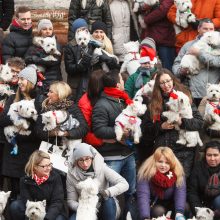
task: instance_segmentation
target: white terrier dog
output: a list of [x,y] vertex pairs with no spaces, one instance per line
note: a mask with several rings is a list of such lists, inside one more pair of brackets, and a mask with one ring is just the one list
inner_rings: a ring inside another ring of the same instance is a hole
[[186,0],[174,0],[174,4],[175,4],[177,9],[176,14],[176,24],[178,25],[174,25],[174,28],[177,35],[181,30],[180,27],[186,28],[188,27],[188,23],[197,21],[195,16],[191,11],[192,6],[192,2],[190,0],[184,1]]
[[214,216],[214,212],[209,208],[203,207],[195,207],[196,213],[196,219],[199,220],[213,220]]
[[46,214],[46,200],[34,202],[28,200],[26,204],[26,209],[25,214],[29,219],[30,220],[43,220]]
[[137,70],[140,66],[139,60],[140,58],[139,47],[140,45],[138,41],[131,41],[127,43],[125,43],[123,44],[126,52],[124,59],[124,61],[121,67],[120,72],[122,72],[127,71],[129,74],[130,75],[136,72]]
[[[192,109],[190,103],[189,97],[182,92],[180,91],[175,91],[172,93],[176,94],[176,97],[170,97],[169,101],[170,102],[166,103],[169,107],[170,111],[172,111],[178,113],[180,118],[192,119],[193,118]],[[179,139],[176,143],[180,144],[185,145],[188,147],[195,147],[198,143],[201,147],[203,144],[200,138],[199,133],[198,131],[188,131],[181,129],[179,131]]]
[[77,184],[77,188],[82,191],[81,192],[79,198],[79,205],[77,209],[76,218],[76,220],[83,220],[88,219],[93,220],[97,220],[97,206],[99,199],[98,195],[99,191],[99,183],[97,179],[93,179],[89,177],[85,180]]
[[220,108],[219,103],[220,105],[220,84],[212,84],[208,83],[207,86],[207,102],[205,110],[204,119],[205,121],[210,119],[210,116],[214,123],[208,127],[211,129],[214,130],[220,130]]
[[[160,1],[159,3],[159,0],[134,0],[134,3],[133,12],[138,12],[140,7],[143,5],[146,5],[150,7],[148,8],[150,8],[154,6],[159,5]],[[147,26],[144,21],[143,15],[141,14],[138,15],[138,20],[140,24],[141,28],[146,28]],[[145,12],[145,14],[149,12],[145,11],[144,14]]]
[[11,191],[6,192],[2,191],[0,191],[0,220],[4,220],[4,218],[3,213],[7,203],[9,197],[11,193]]
[[[46,126],[44,126],[43,130],[48,131],[50,131],[56,128],[58,128],[59,129],[58,136],[63,136],[65,131],[68,131],[72,129],[72,128],[76,128],[80,125],[78,120],[74,118],[66,111],[60,110],[56,110],[58,111],[49,111],[42,114],[42,123]],[[65,138],[67,137],[62,137],[63,147],[62,149],[63,151],[64,156],[69,156],[70,153],[76,145],[76,144],[81,142],[81,139],[76,140]]]
[[[220,33],[217,31],[210,31],[212,32],[208,32],[204,33],[202,37],[194,44],[193,43],[193,47],[200,49],[201,49],[207,53],[208,53],[215,56],[219,56],[220,54]],[[202,65],[196,56],[189,54],[187,54],[183,56],[183,57],[180,64],[181,68],[187,68],[189,71],[191,75],[193,75],[198,74],[200,70],[202,67]]]
[[139,89],[135,95],[135,97],[140,96],[144,95],[143,96],[151,97],[153,90],[155,82],[155,80],[151,80],[145,84],[141,89]]
[[115,120],[115,129],[116,137],[117,141],[120,141],[122,139],[123,135],[123,129],[126,128],[130,130],[131,132],[132,137],[134,137],[134,143],[137,144],[138,144],[142,135],[141,128],[140,129],[141,119],[137,116],[140,116],[144,114],[146,112],[147,108],[145,104],[142,104],[143,100],[144,99],[140,96],[138,96],[133,99],[133,103],[127,106],[122,112]]

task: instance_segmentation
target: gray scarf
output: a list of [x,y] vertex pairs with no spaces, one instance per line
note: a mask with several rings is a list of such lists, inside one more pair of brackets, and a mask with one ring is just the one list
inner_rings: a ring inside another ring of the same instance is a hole
[[151,74],[150,69],[148,69],[144,67],[140,67],[139,70],[140,72],[135,82],[135,87],[136,89],[140,89],[144,84],[143,79],[144,76],[150,76]]

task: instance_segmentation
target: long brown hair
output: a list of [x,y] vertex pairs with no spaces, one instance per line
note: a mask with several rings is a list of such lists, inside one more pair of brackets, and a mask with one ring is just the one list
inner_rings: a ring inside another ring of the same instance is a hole
[[165,74],[169,75],[173,82],[173,89],[177,90],[175,91],[180,91],[187,95],[189,98],[191,103],[192,101],[192,99],[191,94],[188,88],[182,84],[180,82],[168,69],[163,68],[159,70],[158,70],[156,75],[154,88],[153,91],[152,96],[152,100],[149,107],[150,107],[150,111],[151,119],[153,120],[155,116],[157,116],[161,114],[163,110],[163,102],[162,91],[160,85],[160,80],[161,76]]

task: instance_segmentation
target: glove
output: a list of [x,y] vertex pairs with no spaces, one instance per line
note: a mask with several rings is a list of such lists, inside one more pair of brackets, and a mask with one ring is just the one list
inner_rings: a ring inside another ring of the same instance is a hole
[[88,53],[85,53],[83,56],[81,61],[80,64],[82,64],[86,66],[90,66],[91,61],[92,57],[93,56]]
[[107,190],[100,190],[100,192],[99,192],[103,199],[107,200],[108,199],[110,195],[109,196],[109,191]]
[[198,29],[199,21],[199,20],[194,21],[196,22],[191,22],[189,23],[194,30],[197,30]]

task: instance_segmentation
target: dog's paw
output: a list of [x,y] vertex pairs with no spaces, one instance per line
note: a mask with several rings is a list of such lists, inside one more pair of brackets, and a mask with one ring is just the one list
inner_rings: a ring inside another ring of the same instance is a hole
[[43,61],[57,61],[57,60],[54,56],[50,55],[41,59],[45,60]]

